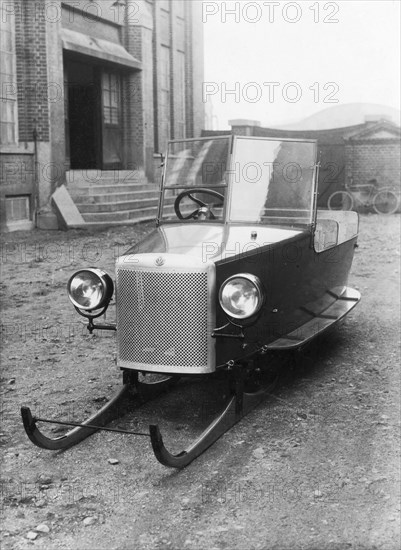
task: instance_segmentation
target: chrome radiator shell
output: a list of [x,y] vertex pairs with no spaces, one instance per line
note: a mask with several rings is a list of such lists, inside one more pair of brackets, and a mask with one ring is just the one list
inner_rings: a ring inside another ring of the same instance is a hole
[[215,323],[215,307],[216,293],[215,266],[213,262],[204,262],[200,258],[175,254],[161,254],[148,253],[120,257],[116,264],[117,340],[117,365],[122,368],[142,371],[168,373],[206,373],[215,371],[215,339],[211,336]]

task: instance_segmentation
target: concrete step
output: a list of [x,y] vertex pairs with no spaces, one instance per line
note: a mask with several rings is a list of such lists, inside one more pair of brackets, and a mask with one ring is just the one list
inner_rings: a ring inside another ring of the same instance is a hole
[[152,185],[148,181],[142,178],[133,178],[129,179],[125,178],[116,179],[114,178],[103,178],[101,179],[95,179],[92,181],[88,180],[84,180],[77,182],[72,183],[72,187],[88,187],[99,186],[122,185]]
[[132,191],[122,192],[116,193],[112,192],[105,194],[95,194],[91,193],[87,195],[80,195],[75,197],[75,202],[77,205],[81,204],[106,203],[110,203],[126,201],[138,201],[144,199],[153,199],[158,200],[159,196],[159,192],[154,190],[142,191]]
[[111,170],[107,171],[95,170],[73,170],[67,172],[66,175],[67,186],[72,188],[73,187],[108,185],[141,184],[147,184],[147,179],[142,171],[128,170]]
[[142,210],[145,208],[152,207],[156,208],[158,204],[158,198],[140,199],[128,201],[125,201],[97,203],[78,203],[77,206],[81,214],[86,213],[109,213],[129,210],[130,211]]
[[110,185],[105,185],[99,186],[99,185],[88,187],[88,186],[77,188],[73,188],[69,189],[71,196],[75,198],[76,197],[92,195],[97,195],[113,193],[128,193],[144,191],[151,191],[156,193],[160,190],[157,186],[149,184],[127,184],[129,183],[121,185],[120,184]]
[[86,223],[90,227],[106,225],[116,225],[126,223],[132,223],[150,220],[156,218],[159,195],[159,183],[148,183],[143,171],[135,170],[70,170],[66,175],[68,190]]
[[108,224],[111,222],[134,221],[143,221],[155,219],[157,214],[157,206],[153,207],[149,207],[133,210],[124,210],[108,212],[88,213],[81,213],[86,223],[91,223],[91,222]]
[[[77,227],[81,229],[92,229],[103,228],[107,226],[111,227],[116,226],[131,225],[153,221],[156,219],[157,212],[157,208],[152,207],[150,208],[145,208],[128,211],[107,212],[93,213],[81,213],[86,225]],[[165,214],[173,214],[174,212],[173,204],[169,205],[165,205]],[[190,212],[183,211],[184,215]]]

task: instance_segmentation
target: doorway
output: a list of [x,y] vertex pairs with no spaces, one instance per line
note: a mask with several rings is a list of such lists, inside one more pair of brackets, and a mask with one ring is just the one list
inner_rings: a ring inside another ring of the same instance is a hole
[[64,60],[66,160],[72,170],[77,169],[122,169],[122,139],[120,77],[119,72],[111,72],[97,65],[66,56]]
[[99,118],[100,84],[96,68],[92,65],[85,63],[69,60],[64,60],[66,103],[65,107],[66,117],[66,130],[67,152],[71,169],[94,169],[101,168],[101,161],[99,153],[100,147],[100,122]]

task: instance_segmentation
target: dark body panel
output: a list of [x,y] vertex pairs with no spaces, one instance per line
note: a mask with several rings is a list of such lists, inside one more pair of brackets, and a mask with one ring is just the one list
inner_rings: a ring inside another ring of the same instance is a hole
[[[266,293],[265,303],[257,316],[242,323],[242,328],[231,325],[219,333],[216,350],[217,356],[216,365],[221,365],[230,360],[236,360],[248,356],[279,337],[289,333],[300,327],[313,317],[313,312],[320,312],[336,300],[335,296],[331,296],[328,291],[341,293],[346,284],[352,262],[356,237],[340,245],[320,253],[315,252],[312,246],[310,231],[305,231],[301,235],[263,248],[254,253],[217,263],[217,288],[221,285],[226,278],[236,273],[248,272],[258,276],[262,282]],[[228,318],[218,305],[217,312],[217,327],[227,325]],[[244,334],[244,338],[223,337],[223,333],[234,335]]]

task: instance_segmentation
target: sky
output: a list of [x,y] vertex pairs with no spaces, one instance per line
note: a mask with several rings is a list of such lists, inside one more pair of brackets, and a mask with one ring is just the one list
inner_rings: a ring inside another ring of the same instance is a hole
[[328,107],[357,102],[387,105],[396,109],[400,109],[400,0],[339,0],[335,2],[300,0],[296,2],[280,1],[219,1],[202,2],[202,18],[205,46],[205,80],[202,97],[212,102],[214,126],[219,129],[227,128],[230,119],[248,119],[260,121],[264,127],[297,121]]

